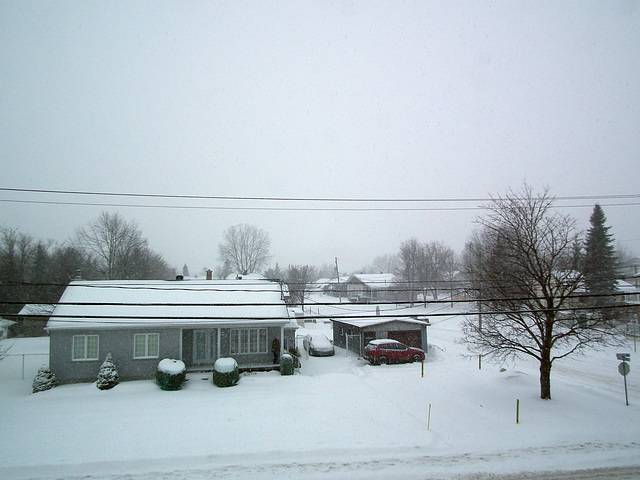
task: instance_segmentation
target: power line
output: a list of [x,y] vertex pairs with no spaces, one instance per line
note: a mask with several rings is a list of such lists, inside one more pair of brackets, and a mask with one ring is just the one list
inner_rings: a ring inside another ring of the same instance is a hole
[[[481,210],[482,208],[478,206],[472,207],[398,207],[394,208],[390,207],[266,207],[248,206],[244,207],[236,206],[186,205],[153,205],[122,203],[75,202],[44,201],[28,200],[18,200],[0,199],[0,202],[7,203],[30,204],[65,206],[90,206],[113,207],[151,208],[174,209],[197,210],[243,211],[355,211],[448,211]],[[609,203],[602,206],[611,206]],[[639,203],[628,205],[640,205]]]
[[[53,320],[54,325],[57,319],[65,323],[88,323],[106,325],[140,325],[140,321],[157,320],[165,320],[160,323],[192,322],[198,322],[215,320],[219,324],[229,321],[269,321],[292,320],[288,317],[246,316],[232,316],[214,319],[210,317],[194,316],[128,316],[106,315],[50,315],[46,317]],[[373,318],[382,320],[403,317],[412,317],[416,316],[429,318],[438,317],[476,316],[480,313],[487,316],[541,313],[549,309],[539,308],[541,309],[522,309],[483,311],[435,312],[416,315],[377,315],[373,314],[363,315],[305,315],[304,319],[309,320],[369,320]],[[555,308],[555,312],[577,312],[600,311],[604,309],[619,309],[621,306],[586,306],[584,307],[567,307]],[[19,315],[5,315],[9,317],[16,317]]]
[[[214,201],[290,203],[294,202],[342,204],[382,204],[374,206],[328,206],[274,206],[192,205],[162,204],[149,204],[114,202],[40,200],[0,199],[4,203],[33,204],[67,206],[89,206],[175,209],[212,210],[290,211],[472,211],[487,208],[481,205],[469,206],[384,206],[384,204],[433,204],[487,203],[501,198],[463,198],[459,197],[447,198],[393,198],[303,197],[234,196],[216,195],[182,195],[84,191],[62,190],[28,189],[0,187],[0,192],[44,194],[51,195],[108,197],[145,199]],[[607,194],[601,195],[557,196],[552,198],[557,201],[629,200],[640,199],[640,194]],[[640,202],[619,202],[605,204],[602,206],[638,206]],[[561,208],[582,208],[593,206],[582,204],[557,205]]]
[[[345,197],[341,198],[325,197],[316,198],[308,197],[280,197],[258,196],[235,196],[213,195],[192,195],[152,194],[134,193],[61,190],[31,189],[0,187],[0,191],[5,191],[25,193],[40,193],[70,195],[127,197],[148,198],[178,199],[219,200],[240,200],[297,202],[302,201],[333,202],[437,202],[479,202],[492,201],[492,198],[463,198],[459,197],[447,198],[356,198]],[[640,198],[640,194],[607,194],[600,195],[555,196],[555,200],[584,200],[607,199]]]

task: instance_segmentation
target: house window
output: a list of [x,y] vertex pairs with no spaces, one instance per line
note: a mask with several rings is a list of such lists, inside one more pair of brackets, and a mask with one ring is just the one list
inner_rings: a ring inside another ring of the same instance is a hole
[[268,352],[267,343],[267,328],[251,328],[247,329],[230,329],[230,354],[243,354],[266,353]]
[[92,360],[98,360],[99,354],[98,355],[99,345],[99,335],[77,335],[73,337],[72,359],[75,361]]
[[148,333],[146,334],[134,334],[134,359],[147,358],[157,358],[159,355],[159,333]]

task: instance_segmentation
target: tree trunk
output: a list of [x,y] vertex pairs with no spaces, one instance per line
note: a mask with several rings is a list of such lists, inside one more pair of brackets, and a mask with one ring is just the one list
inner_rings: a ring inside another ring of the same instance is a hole
[[540,398],[546,400],[551,400],[550,376],[552,364],[548,354],[544,354],[540,362]]

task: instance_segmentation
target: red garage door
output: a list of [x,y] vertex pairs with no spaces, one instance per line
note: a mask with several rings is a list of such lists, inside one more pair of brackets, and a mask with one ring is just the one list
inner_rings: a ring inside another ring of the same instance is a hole
[[413,330],[409,331],[388,331],[388,338],[396,340],[408,346],[418,348],[422,348],[421,334],[421,330]]

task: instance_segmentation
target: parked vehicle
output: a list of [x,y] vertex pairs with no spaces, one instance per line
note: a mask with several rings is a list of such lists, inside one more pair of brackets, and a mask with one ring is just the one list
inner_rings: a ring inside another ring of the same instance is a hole
[[318,332],[314,332],[305,336],[303,340],[303,346],[310,356],[333,356],[335,353],[334,347],[330,340],[323,334]]
[[425,360],[425,352],[417,348],[407,346],[398,341],[390,339],[378,339],[372,341],[365,346],[364,351],[364,358],[372,364],[403,363],[421,361]]
[[352,303],[370,303],[370,299],[368,297],[361,295],[357,295],[349,297],[349,301]]

